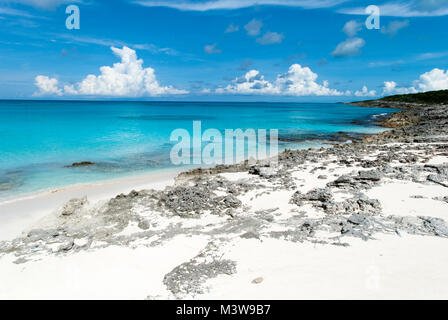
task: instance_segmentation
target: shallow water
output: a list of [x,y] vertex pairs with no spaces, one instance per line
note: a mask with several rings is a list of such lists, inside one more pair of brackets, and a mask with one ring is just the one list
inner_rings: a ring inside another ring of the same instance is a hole
[[[374,133],[384,130],[374,125],[375,115],[396,111],[391,109],[373,108],[362,108],[349,105],[321,103],[293,103],[175,102],[97,102],[83,101],[77,102],[55,101],[0,101],[0,198],[51,188],[126,176],[173,166],[169,158],[170,151],[175,142],[170,142],[170,135],[173,130],[180,128],[193,132],[193,120],[201,121],[203,131],[212,127],[222,132],[226,129],[278,129],[280,138],[290,142],[279,142],[279,150],[300,148],[317,147],[321,145],[321,140],[339,132]],[[82,161],[96,162],[94,166],[71,168],[65,166]]]

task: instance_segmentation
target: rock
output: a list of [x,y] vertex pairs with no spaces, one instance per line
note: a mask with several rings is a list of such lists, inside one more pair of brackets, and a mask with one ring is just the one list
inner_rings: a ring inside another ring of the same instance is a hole
[[27,235],[27,238],[31,241],[33,242],[41,240],[45,240],[50,237],[56,237],[60,234],[55,230],[48,230],[38,229],[34,229],[30,231],[29,231]]
[[[235,209],[240,207],[242,203],[235,195],[233,195],[243,191],[236,189],[233,194],[230,193],[224,196],[218,196],[213,192],[218,186],[211,187],[210,184],[201,184],[199,183],[192,186],[184,185],[169,189],[160,194],[159,205],[182,217],[189,217],[201,215],[206,210],[218,215],[223,215],[228,208]],[[242,188],[246,186],[237,186]],[[248,190],[251,187],[247,187]]]
[[264,281],[263,277],[260,277],[256,278],[253,280],[252,281],[253,284],[259,284]]
[[446,187],[448,187],[448,177],[438,174],[430,174],[432,175],[428,175],[427,180],[443,186]]
[[353,215],[348,218],[348,222],[353,223],[351,224],[359,225],[363,223],[366,219],[366,217],[361,215],[356,214],[354,215]]
[[328,201],[332,200],[333,197],[331,191],[328,189],[314,189],[307,193],[305,196],[307,200],[312,201],[328,202]]
[[375,170],[363,171],[359,171],[358,173],[358,177],[356,177],[356,179],[361,180],[376,181],[380,181],[382,176],[380,172],[378,170],[374,169]]
[[329,184],[331,186],[342,187],[346,186],[350,186],[354,183],[354,179],[351,177],[347,175],[342,175],[339,177],[334,181]]
[[84,198],[77,198],[69,200],[63,207],[61,211],[61,216],[69,216],[77,212],[78,211],[88,203],[87,197],[82,197]]
[[215,278],[220,275],[231,275],[236,273],[236,262],[220,257],[213,256],[213,252],[208,251],[209,246],[200,253],[200,254],[189,261],[177,266],[171,271],[164,276],[163,283],[170,292],[178,298],[182,298],[184,294],[195,295],[204,293],[204,289],[203,285],[210,279]]
[[95,165],[95,163],[88,161],[84,161],[80,162],[76,162],[71,164],[71,165],[65,167],[79,167]]
[[74,244],[74,240],[72,239],[67,239],[63,244],[59,246],[57,251],[60,252],[65,252],[69,251],[73,248]]
[[128,196],[132,198],[134,198],[140,195],[139,192],[135,191],[137,190],[132,190],[129,194]]
[[320,175],[316,178],[324,180],[328,178],[327,177],[326,175]]
[[416,217],[408,216],[410,217],[400,217],[398,221],[400,225],[407,227],[412,227],[419,226],[423,224],[423,222],[420,218]]
[[277,169],[273,167],[267,166],[253,166],[248,170],[249,174],[256,175],[260,176],[261,177],[269,178],[274,176],[277,175]]
[[242,203],[239,199],[232,195],[227,195],[222,198],[222,201],[226,207],[235,208],[241,207]]
[[375,215],[380,213],[382,209],[380,202],[376,199],[370,199],[364,196],[356,197],[352,199],[348,199],[342,202],[336,202],[330,201],[323,204],[322,207],[326,212],[328,214],[350,214],[354,215],[361,214],[365,216],[370,215]]
[[425,227],[429,228],[433,231],[435,235],[448,237],[448,226],[443,219],[437,218],[426,218],[424,222]]
[[260,239],[260,236],[258,232],[254,231],[249,231],[245,233],[240,236],[241,238],[248,239]]
[[138,227],[143,230],[148,230],[150,227],[150,223],[146,220],[141,220],[140,222],[139,220]]

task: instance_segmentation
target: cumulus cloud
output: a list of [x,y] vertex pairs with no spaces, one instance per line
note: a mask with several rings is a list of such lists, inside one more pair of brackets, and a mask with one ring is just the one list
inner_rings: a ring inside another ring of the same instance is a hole
[[362,28],[362,23],[359,22],[355,20],[349,20],[344,26],[342,31],[348,36],[350,37],[354,37]]
[[403,87],[400,88],[396,82],[392,81],[385,81],[384,84],[383,91],[383,95],[403,94],[414,93],[418,92],[417,91],[414,87],[407,88]]
[[262,21],[255,19],[254,19],[244,26],[244,27],[247,32],[248,35],[252,36],[256,36],[260,34],[260,31],[263,25]]
[[383,26],[381,29],[381,33],[386,34],[387,34],[393,37],[394,36],[402,29],[408,26],[409,26],[409,20],[405,20],[403,21],[394,21],[390,22],[387,26]]
[[338,44],[336,48],[336,49],[330,54],[336,57],[345,57],[356,56],[361,54],[360,48],[361,48],[365,45],[365,41],[361,38],[352,38],[344,41]]
[[320,96],[340,96],[345,94],[339,91],[328,87],[328,81],[325,81],[321,84],[317,83],[318,75],[309,68],[297,64],[293,64],[286,73],[278,75],[275,81],[271,82],[265,79],[258,70],[249,70],[244,76],[232,80],[232,83],[223,88],[216,89],[216,93],[245,94],[276,95],[295,96],[309,96],[313,95]]
[[111,47],[112,52],[121,59],[121,62],[115,63],[112,67],[108,66],[104,66],[100,67],[100,75],[89,75],[80,82],[74,85],[64,85],[62,90],[58,87],[59,83],[56,79],[49,79],[48,77],[40,75],[36,77],[35,83],[39,90],[37,94],[76,95],[94,95],[105,96],[128,97],[153,96],[166,95],[185,94],[189,91],[175,89],[173,86],[161,86],[157,80],[153,68],[143,68],[143,60],[137,58],[136,51],[125,46],[122,49]]
[[423,92],[431,91],[442,90],[448,89],[448,70],[435,68],[421,75],[420,75],[419,79],[414,81],[412,87],[399,87],[396,82],[392,81],[388,81],[384,82],[383,95],[400,94]]
[[363,86],[362,90],[359,91],[359,90],[354,93],[355,96],[360,97],[373,97],[377,95],[376,91],[374,90],[368,90],[367,86]]
[[263,45],[266,45],[280,43],[282,42],[284,36],[285,35],[274,32],[267,31],[262,37],[261,37],[257,39],[257,42]]
[[61,96],[62,94],[62,90],[58,88],[59,82],[56,78],[50,78],[46,76],[45,76],[40,75],[35,78],[35,85],[37,86],[38,90],[39,91],[34,94],[37,96],[52,95],[56,95]]
[[204,50],[206,54],[215,54],[223,52],[221,50],[217,48],[217,44],[216,43],[214,44],[204,46]]

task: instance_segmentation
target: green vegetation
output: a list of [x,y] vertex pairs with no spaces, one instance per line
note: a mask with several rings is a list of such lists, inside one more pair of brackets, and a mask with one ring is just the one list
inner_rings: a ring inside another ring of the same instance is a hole
[[380,99],[380,101],[393,101],[413,103],[441,104],[448,104],[448,90],[441,90],[439,91],[428,91],[430,92],[412,94],[396,95],[390,96]]

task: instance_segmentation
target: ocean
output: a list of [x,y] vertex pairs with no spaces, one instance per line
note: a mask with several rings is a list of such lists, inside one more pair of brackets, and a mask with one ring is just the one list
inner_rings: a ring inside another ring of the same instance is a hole
[[[334,103],[278,103],[192,102],[82,101],[0,101],[0,198],[4,198],[63,186],[93,182],[175,167],[168,156],[175,142],[169,140],[174,129],[193,130],[193,121],[201,121],[202,130],[213,128],[222,132],[226,129],[278,129],[279,139],[278,150],[325,146],[324,142],[341,132],[361,134],[373,134],[385,129],[375,126],[375,117],[397,111],[392,109],[366,108]],[[69,167],[72,163],[85,161],[94,162],[92,166]]]

